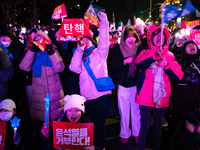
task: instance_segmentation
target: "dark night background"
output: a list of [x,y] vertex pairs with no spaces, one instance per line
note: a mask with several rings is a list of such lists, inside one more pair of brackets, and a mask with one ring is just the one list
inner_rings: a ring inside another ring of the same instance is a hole
[[[33,24],[37,24],[36,20],[40,20],[41,21],[40,25],[48,25],[50,21],[54,8],[63,3],[65,4],[66,10],[69,18],[83,18],[84,15],[91,1],[92,0],[13,0],[0,0],[0,13],[1,23],[5,23],[14,25],[15,23],[27,25]],[[106,7],[106,12],[108,16],[108,20],[112,22],[112,14],[114,11],[116,25],[118,26],[118,23],[121,19],[125,25],[126,24],[129,18],[133,22],[133,16],[139,17],[141,15],[140,12],[150,7],[150,0],[95,0],[91,3],[100,6]],[[199,10],[200,8],[200,0],[191,0],[191,1],[195,7]],[[158,2],[162,3],[165,1],[163,0],[152,0],[152,5],[153,5],[158,8],[159,6],[154,5]],[[4,9],[7,7],[6,6],[9,8],[9,13],[4,13],[8,11]],[[34,19],[34,14],[38,17]],[[81,5],[79,6],[81,7],[77,7],[77,4]],[[5,14],[9,14],[9,16],[5,16]],[[15,6],[17,6],[16,11],[15,10]],[[10,20],[6,19],[4,18],[10,18]],[[13,5],[16,4],[18,5]],[[160,14],[155,14],[158,15]]]

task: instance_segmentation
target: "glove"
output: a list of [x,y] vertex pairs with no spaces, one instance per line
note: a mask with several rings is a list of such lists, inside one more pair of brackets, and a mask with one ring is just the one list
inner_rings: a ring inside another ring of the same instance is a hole
[[46,51],[47,51],[49,55],[53,55],[54,53],[54,52],[53,48],[51,44],[47,44],[45,45],[46,47]]
[[40,51],[38,47],[34,44],[32,44],[32,46],[30,50],[30,51],[35,52],[39,52]]

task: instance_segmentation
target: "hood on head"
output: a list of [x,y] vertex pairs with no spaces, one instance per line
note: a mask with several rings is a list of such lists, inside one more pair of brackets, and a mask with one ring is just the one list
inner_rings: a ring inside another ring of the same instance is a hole
[[[157,30],[157,29],[161,29],[161,26],[160,26],[153,25],[149,27],[147,34],[147,43],[150,49],[155,49],[152,47],[156,47],[153,45],[153,41],[152,43],[151,39],[153,32]],[[164,46],[167,47],[165,46],[169,47],[168,38],[169,40],[170,35],[168,29],[164,27],[163,30],[163,32],[166,36],[166,40],[165,38],[166,41]],[[168,52],[168,48],[164,48],[167,49]]]

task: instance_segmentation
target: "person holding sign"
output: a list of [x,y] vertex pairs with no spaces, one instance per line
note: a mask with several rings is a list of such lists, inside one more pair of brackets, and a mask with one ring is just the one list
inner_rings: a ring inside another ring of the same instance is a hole
[[83,37],[81,41],[77,43],[77,48],[72,57],[70,65],[69,64],[69,69],[74,72],[80,74],[79,79],[80,92],[81,96],[86,97],[87,101],[85,104],[85,116],[89,118],[94,124],[95,128],[94,130],[95,134],[94,145],[100,147],[100,149],[105,149],[106,142],[105,137],[105,122],[109,108],[110,99],[108,95],[112,93],[111,90],[115,87],[112,81],[108,75],[107,64],[107,60],[109,48],[109,23],[107,19],[107,14],[100,12],[98,16],[100,20],[99,32],[98,45],[93,38],[86,36]]
[[[66,95],[64,98],[65,103],[64,108],[64,113],[59,117],[57,121],[69,122],[76,123],[90,123],[91,121],[87,118],[84,115],[85,110],[85,106],[84,103],[86,102],[86,98],[82,96],[75,94],[71,95]],[[44,137],[48,137],[50,135],[48,134],[52,134],[52,127],[49,127],[49,123],[47,126],[46,123],[43,123],[43,128],[42,126],[41,132]],[[88,146],[90,147],[85,147],[84,150],[94,150],[94,146]]]
[[[59,73],[63,71],[65,67],[62,59],[55,46],[51,41],[47,34],[39,31],[35,35],[33,38],[34,43],[31,48],[27,50],[26,54],[22,60],[19,65],[20,69],[25,71],[29,71],[32,69],[33,74],[32,83],[32,101],[30,109],[30,117],[33,121],[32,126],[33,124],[33,130],[36,136],[40,136],[40,132],[42,125],[45,120],[45,103],[44,99],[48,92],[51,99],[48,117],[50,122],[58,118],[62,114],[64,107],[64,94],[60,78]],[[42,141],[36,141],[37,144]],[[37,137],[36,139],[38,140],[41,138]]]
[[153,144],[154,150],[161,150],[162,126],[162,120],[164,116],[165,112],[165,107],[169,107],[169,98],[171,94],[171,85],[170,81],[179,82],[183,77],[183,73],[179,64],[174,60],[175,58],[173,53],[168,51],[169,47],[168,40],[169,36],[169,31],[165,27],[162,34],[161,30],[161,26],[152,25],[149,29],[147,33],[147,40],[149,49],[145,49],[140,52],[135,61],[137,66],[141,71],[138,79],[137,86],[136,101],[139,105],[141,118],[141,126],[139,134],[138,145],[138,150],[145,150],[146,140],[150,126],[151,112],[153,112]]

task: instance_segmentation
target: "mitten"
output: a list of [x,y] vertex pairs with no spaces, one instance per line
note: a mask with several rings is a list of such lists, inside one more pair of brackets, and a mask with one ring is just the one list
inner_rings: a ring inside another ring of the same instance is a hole
[[53,55],[54,53],[54,52],[53,48],[51,44],[47,44],[45,45],[46,47],[46,51],[47,51],[49,55]]
[[30,51],[35,52],[39,52],[40,51],[38,47],[34,44],[32,44],[32,46],[30,50]]

